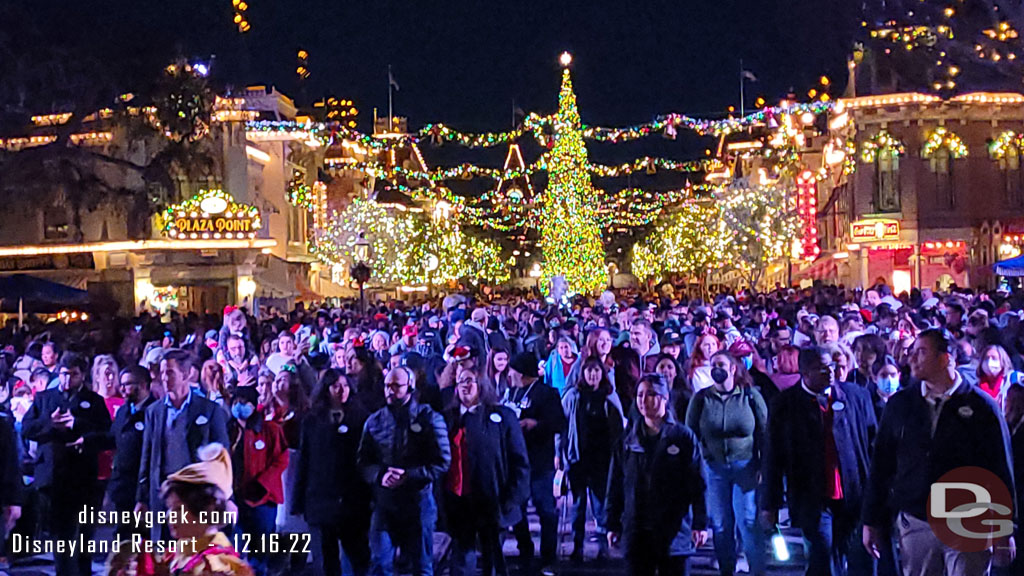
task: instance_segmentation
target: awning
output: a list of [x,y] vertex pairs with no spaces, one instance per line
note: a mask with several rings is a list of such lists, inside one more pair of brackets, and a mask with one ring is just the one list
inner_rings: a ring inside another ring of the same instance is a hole
[[833,257],[826,255],[819,258],[805,267],[794,273],[794,275],[797,279],[801,278],[805,278],[813,280],[834,280],[837,276],[837,268],[836,261]]
[[44,313],[55,312],[68,307],[80,307],[88,305],[89,301],[88,292],[62,284],[23,274],[16,274],[10,276],[0,277],[0,299],[3,309],[9,311],[24,310]]
[[993,266],[997,275],[1012,277],[1024,277],[1024,255],[1022,255],[1011,259],[998,262]]

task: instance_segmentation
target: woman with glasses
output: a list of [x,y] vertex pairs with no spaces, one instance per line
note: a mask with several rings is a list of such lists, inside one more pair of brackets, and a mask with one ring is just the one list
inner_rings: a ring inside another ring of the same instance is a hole
[[444,502],[453,549],[450,571],[453,576],[474,575],[478,539],[484,576],[508,574],[501,548],[503,529],[514,525],[522,518],[521,507],[529,496],[530,467],[526,447],[516,414],[510,409],[500,404],[492,386],[473,369],[460,368],[457,372],[455,395],[445,413],[452,455],[444,486]]

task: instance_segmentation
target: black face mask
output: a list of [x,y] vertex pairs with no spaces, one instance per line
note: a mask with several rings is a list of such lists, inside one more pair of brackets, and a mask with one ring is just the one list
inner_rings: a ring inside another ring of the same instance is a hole
[[728,379],[729,375],[726,369],[719,367],[713,367],[711,371],[711,377],[716,383],[721,384],[725,382]]

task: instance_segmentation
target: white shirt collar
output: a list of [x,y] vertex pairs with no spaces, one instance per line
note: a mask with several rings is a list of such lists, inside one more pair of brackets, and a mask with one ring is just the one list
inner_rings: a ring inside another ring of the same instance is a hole
[[464,405],[460,403],[460,416],[464,415],[468,412],[472,412],[475,413],[480,405],[479,403],[470,408],[465,407]]
[[[957,391],[964,381],[958,370],[954,370],[954,377],[953,375],[954,383],[942,396],[943,400],[947,399],[953,395],[953,393]],[[928,393],[927,382],[922,380],[921,385],[921,394],[923,398],[928,398]]]

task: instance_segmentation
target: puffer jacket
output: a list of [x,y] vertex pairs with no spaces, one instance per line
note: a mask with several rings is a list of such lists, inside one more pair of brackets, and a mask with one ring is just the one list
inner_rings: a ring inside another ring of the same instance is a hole
[[[418,502],[420,494],[429,494],[433,483],[443,477],[451,464],[451,453],[447,429],[443,417],[428,406],[419,404],[414,400],[410,400],[403,406],[385,406],[371,415],[365,424],[358,452],[358,464],[366,481],[373,487],[376,505],[386,507],[400,507]],[[408,478],[401,486],[393,489],[382,486],[381,481],[389,466],[405,470]]]

